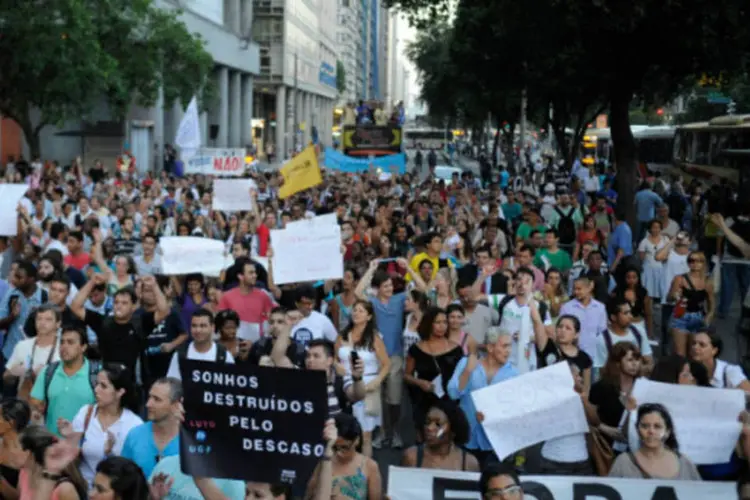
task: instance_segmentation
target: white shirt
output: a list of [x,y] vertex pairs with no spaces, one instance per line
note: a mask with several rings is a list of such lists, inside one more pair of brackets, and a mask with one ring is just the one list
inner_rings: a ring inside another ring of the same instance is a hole
[[[47,364],[48,360],[52,362],[59,361],[59,343],[57,342],[52,346],[48,346],[44,347],[38,346],[34,350],[35,338],[29,338],[18,342],[6,364],[6,369],[10,369],[23,361],[26,370],[33,369],[36,373],[40,373],[43,366]],[[25,373],[19,378],[19,388],[25,379]],[[54,351],[50,359],[50,353],[54,346]],[[32,351],[33,353],[33,361],[32,358]]]
[[[639,347],[642,356],[647,357],[653,357],[653,352],[648,337],[641,334],[641,342],[639,344],[632,328],[628,327],[626,335],[621,336],[614,333],[608,329],[610,335],[612,346],[624,341],[631,342]],[[596,337],[596,348],[593,366],[596,368],[602,368],[606,363],[609,353],[605,339],[605,335],[602,333]]]
[[144,422],[140,417],[128,409],[124,409],[119,419],[112,424],[106,431],[103,430],[97,416],[97,408],[95,407],[84,433],[85,421],[90,405],[86,405],[81,408],[72,421],[73,431],[84,435],[81,449],[82,459],[79,468],[82,475],[91,487],[96,473],[96,468],[99,463],[106,458],[105,453],[105,448],[108,438],[107,431],[114,436],[114,444],[111,451],[111,455],[120,455],[126,437],[130,430]]
[[311,340],[323,338],[332,342],[336,341],[338,334],[333,324],[329,318],[321,313],[313,310],[310,315],[304,318],[292,328],[291,337],[306,346]]
[[48,251],[54,249],[58,250],[62,253],[63,257],[69,255],[68,247],[58,240],[52,238],[44,251]]
[[741,367],[737,365],[731,364],[719,359],[715,359],[715,369],[710,382],[710,386],[717,388],[737,388],[743,381],[747,380]]
[[[188,347],[187,354],[187,359],[209,361],[215,362],[217,358],[217,350],[216,343],[213,341],[209,350],[203,353],[196,350],[192,341],[191,341]],[[179,352],[174,352],[170,362],[170,365],[167,374],[168,377],[175,378],[181,381],[181,374],[179,364]],[[234,359],[230,352],[226,352],[226,363],[230,364],[234,364]]]
[[[528,305],[519,305],[516,299],[513,299],[504,306],[500,323],[500,329],[508,332],[513,335],[512,351],[510,360],[514,367],[522,373],[535,369],[537,365],[536,350],[534,346],[534,335],[530,312]],[[545,316],[543,320],[545,326],[553,325],[547,308]],[[516,339],[516,332],[518,335]]]

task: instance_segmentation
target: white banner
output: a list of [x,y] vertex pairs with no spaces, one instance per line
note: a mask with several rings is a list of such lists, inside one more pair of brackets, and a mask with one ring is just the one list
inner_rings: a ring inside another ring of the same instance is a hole
[[201,135],[197,101],[196,97],[193,97],[190,102],[180,123],[175,138],[175,143],[181,150],[181,159],[186,162],[193,158],[201,146]]
[[202,273],[210,277],[218,277],[226,267],[229,260],[224,253],[225,247],[223,241],[206,238],[190,236],[176,236],[172,237],[162,237],[159,242],[162,253],[162,267],[164,275],[183,275],[193,273]]
[[0,184],[0,211],[3,215],[0,219],[0,236],[16,236],[18,229],[18,205],[21,200],[29,189],[28,184]]
[[249,211],[253,210],[253,200],[250,194],[250,189],[258,189],[255,181],[251,179],[217,179],[213,180],[213,187],[212,208],[219,211],[232,212]]
[[245,171],[245,158],[246,152],[244,148],[202,148],[195,156],[185,163],[185,174],[197,174],[221,176],[241,176]]
[[282,230],[271,230],[271,242],[273,251],[272,264],[275,284],[281,284],[336,279],[341,279],[343,275],[343,256],[341,252],[341,245],[340,226],[328,224],[320,225],[298,225]]
[[[740,414],[745,408],[745,392],[739,389],[723,389],[661,383],[639,378],[633,387],[632,395],[638,405],[649,403],[660,403],[666,407],[672,418],[680,451],[698,465],[724,463],[728,462],[739,438],[742,426],[738,419]],[[640,444],[635,424],[636,418],[631,416],[628,434],[631,450],[637,450]]]
[[308,227],[314,225],[338,225],[338,218],[336,213],[330,213],[301,220],[297,221],[293,221],[286,224],[285,228],[296,227]]
[[[662,480],[628,479],[600,477],[523,476],[521,479],[524,492],[524,500],[688,500],[733,499],[737,497],[734,483]],[[479,491],[479,473],[417,468],[407,468],[391,466],[388,472],[388,482],[387,495],[392,500],[446,500],[450,499],[473,500],[482,500]]]
[[548,367],[518,376],[473,392],[471,394],[477,411],[484,414],[483,428],[498,457],[502,459],[519,450],[543,441],[574,434],[584,434],[589,431],[581,398],[574,390],[574,381],[567,362],[561,362]]

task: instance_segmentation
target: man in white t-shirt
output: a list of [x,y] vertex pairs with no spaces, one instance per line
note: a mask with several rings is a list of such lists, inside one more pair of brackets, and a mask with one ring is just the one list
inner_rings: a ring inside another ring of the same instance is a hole
[[316,294],[314,288],[308,285],[301,285],[296,292],[296,306],[303,316],[302,320],[293,326],[291,334],[292,338],[306,346],[312,339],[325,339],[333,343],[336,341],[338,334],[334,325],[328,317],[314,309]]
[[167,377],[181,380],[181,374],[179,364],[179,359],[184,358],[194,360],[212,361],[213,362],[234,364],[234,360],[232,354],[223,346],[213,341],[214,327],[214,321],[212,313],[206,309],[202,308],[194,312],[191,318],[191,323],[190,330],[192,341],[184,344],[173,354],[167,374]]
[[606,363],[612,346],[620,342],[630,342],[639,347],[642,358],[642,372],[647,375],[653,366],[653,353],[648,337],[632,326],[632,315],[630,303],[623,298],[612,298],[607,305],[607,311],[609,323],[607,328],[597,336],[593,365],[595,369],[601,369]]

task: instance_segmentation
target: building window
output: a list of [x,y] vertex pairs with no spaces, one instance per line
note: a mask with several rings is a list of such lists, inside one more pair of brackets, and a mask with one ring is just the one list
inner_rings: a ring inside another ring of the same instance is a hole
[[260,59],[260,66],[265,67],[270,67],[271,63],[271,59],[270,56],[266,56],[261,56]]

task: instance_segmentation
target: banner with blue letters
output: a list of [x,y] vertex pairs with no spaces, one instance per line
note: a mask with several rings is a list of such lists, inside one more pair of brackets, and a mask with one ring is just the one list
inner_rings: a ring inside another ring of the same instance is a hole
[[330,147],[325,150],[324,168],[349,173],[359,173],[369,171],[371,164],[374,168],[386,173],[402,175],[406,173],[406,162],[405,155],[402,153],[365,159],[355,158],[348,156]]

